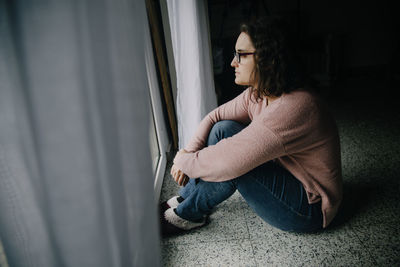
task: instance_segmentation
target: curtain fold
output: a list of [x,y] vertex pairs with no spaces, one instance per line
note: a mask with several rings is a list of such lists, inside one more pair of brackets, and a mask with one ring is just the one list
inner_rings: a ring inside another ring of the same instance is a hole
[[176,72],[177,88],[176,104],[178,127],[179,143],[179,147],[183,148],[194,134],[198,125],[205,115],[218,106],[214,87],[210,44],[209,40],[208,17],[206,6],[206,1],[189,0],[185,1],[173,0],[167,0],[168,13]]
[[39,1],[0,1],[0,110],[0,235],[10,266],[159,266],[159,238],[149,143],[149,93],[144,54],[143,36],[147,21],[145,6],[143,1]]

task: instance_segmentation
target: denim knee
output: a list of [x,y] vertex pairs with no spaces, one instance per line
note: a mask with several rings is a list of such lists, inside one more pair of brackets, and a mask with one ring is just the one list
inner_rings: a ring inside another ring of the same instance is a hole
[[227,138],[232,136],[241,131],[246,126],[232,120],[224,120],[216,123],[212,128],[209,134],[207,145],[214,145],[224,138]]

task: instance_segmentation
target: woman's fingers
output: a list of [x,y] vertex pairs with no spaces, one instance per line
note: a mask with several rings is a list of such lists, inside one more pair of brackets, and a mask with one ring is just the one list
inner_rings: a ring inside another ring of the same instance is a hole
[[183,186],[187,184],[189,180],[189,177],[188,177],[180,170],[174,165],[171,168],[170,174],[171,174],[173,178],[178,184],[178,185]]
[[183,173],[184,174],[180,177],[178,185],[179,184],[181,186],[185,186],[189,181],[189,177]]
[[178,184],[179,180],[179,171],[177,171],[174,176],[174,179]]
[[180,186],[184,186],[185,185],[186,177],[187,177],[182,171],[182,173],[179,180],[179,184]]
[[184,174],[178,169],[173,173],[173,177],[175,181],[179,184],[179,182],[181,178],[181,176]]
[[178,181],[177,182],[180,187],[183,183],[184,175],[183,173],[182,173],[181,172],[178,176]]
[[184,180],[182,186],[185,186],[189,181],[189,177],[185,175],[184,176]]
[[180,187],[181,186],[184,184],[186,175],[181,171],[179,171],[177,175],[177,177],[176,181]]

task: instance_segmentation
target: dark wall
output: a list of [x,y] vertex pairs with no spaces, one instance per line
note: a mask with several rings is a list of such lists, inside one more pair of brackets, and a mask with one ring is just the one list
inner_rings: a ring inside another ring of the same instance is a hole
[[[308,74],[322,90],[332,91],[336,87],[347,81],[356,77],[362,80],[374,78],[377,83],[381,82],[392,87],[399,82],[400,71],[396,63],[400,60],[398,36],[400,32],[398,25],[400,15],[396,14],[396,9],[391,1],[330,1],[310,0],[304,1],[294,0],[264,1],[260,0],[242,1],[208,0],[210,27],[214,61],[214,69],[217,93],[219,97],[219,103],[223,103],[240,93],[243,89],[233,84],[234,76],[233,70],[230,65],[240,22],[250,17],[256,17],[266,15],[279,15],[285,18],[295,31],[301,56]],[[219,56],[223,51],[223,61]],[[359,93],[355,88],[353,94]]]

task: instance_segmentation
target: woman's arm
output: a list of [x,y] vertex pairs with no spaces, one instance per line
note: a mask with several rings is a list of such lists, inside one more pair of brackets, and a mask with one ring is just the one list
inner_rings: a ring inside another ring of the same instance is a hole
[[277,135],[264,125],[263,120],[253,120],[247,127],[237,134],[229,138],[223,139],[215,145],[203,148],[199,151],[188,153],[178,153],[174,160],[174,165],[191,178],[195,178],[199,177],[206,181],[220,182],[232,179],[240,176],[260,165],[268,161],[282,156],[286,153],[280,139]]
[[210,131],[214,124],[222,120],[234,120],[243,124],[248,124],[251,120],[249,116],[248,109],[249,100],[248,96],[250,91],[251,90],[247,89],[238,96],[232,100],[218,107],[209,113],[200,123],[197,129],[195,135],[191,139],[187,145],[185,146],[185,150],[189,152],[195,152],[200,150],[205,147],[208,137]]
[[[251,120],[249,116],[248,109],[249,98],[248,95],[251,90],[247,89],[238,96],[232,100],[217,108],[212,111],[201,121],[195,134],[191,139],[184,149],[179,151],[176,156],[174,160],[184,155],[188,156],[195,152],[199,151],[205,147],[208,137],[210,131],[214,124],[222,120],[234,120],[243,124],[248,124]],[[181,186],[185,186],[188,181],[188,176],[182,170],[182,168],[174,164],[171,169],[171,174],[176,182]]]

